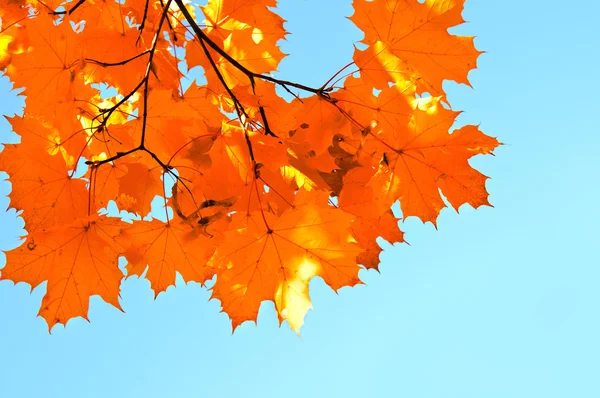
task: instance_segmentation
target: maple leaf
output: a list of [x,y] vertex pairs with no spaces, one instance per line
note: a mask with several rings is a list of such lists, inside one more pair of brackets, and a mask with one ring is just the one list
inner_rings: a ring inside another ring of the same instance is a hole
[[[12,189],[10,196],[12,206],[23,211],[23,217],[30,232],[44,229],[65,223],[69,223],[81,218],[87,217],[90,210],[88,206],[88,198],[89,194],[84,180],[73,178],[73,172],[74,160],[66,153],[60,151],[60,147],[53,139],[52,133],[38,122],[30,120],[22,120],[18,118],[13,120],[13,125],[17,132],[22,133],[22,141],[19,145],[12,144],[6,145],[4,149],[0,154],[0,169],[11,175]],[[29,127],[39,135],[27,134]]]
[[209,235],[201,226],[186,224],[176,225],[171,222],[166,223],[156,220],[135,222],[132,226],[125,229],[133,243],[124,253],[129,262],[127,266],[128,274],[141,276],[148,269],[146,274],[156,295],[174,284],[176,272],[180,273],[185,281],[193,281],[203,283],[214,276],[214,269],[206,264],[212,256],[219,241],[214,235]]
[[44,116],[49,120],[57,119],[56,107],[63,103],[71,103],[80,99],[89,97],[94,90],[87,85],[80,72],[82,66],[79,55],[76,50],[76,36],[70,24],[66,22],[56,24],[53,18],[45,13],[26,23],[27,29],[23,29],[10,44],[14,49],[7,71],[8,75],[17,87],[24,87],[29,112]]
[[[88,318],[89,297],[97,295],[118,308],[121,273],[117,259],[125,257],[127,274],[147,278],[156,296],[175,284],[176,276],[203,284],[213,277],[212,295],[231,318],[233,329],[245,321],[255,321],[262,301],[273,301],[280,322],[286,321],[298,333],[310,308],[309,283],[317,276],[333,289],[360,284],[359,270],[379,268],[382,238],[393,244],[405,240],[391,207],[399,200],[403,218],[413,216],[434,223],[446,202],[456,209],[465,203],[475,207],[489,204],[485,183],[487,177],[470,166],[469,159],[477,154],[490,154],[500,143],[470,125],[451,130],[458,114],[449,105],[441,82],[449,79],[464,84],[479,55],[472,38],[449,34],[448,29],[462,23],[463,0],[354,0],[352,20],[364,33],[361,49],[356,48],[351,61],[318,87],[278,78],[277,69],[285,55],[279,46],[287,34],[275,0],[210,0],[199,9],[188,0],[97,0],[75,1],[0,0],[0,68],[27,97],[23,116],[8,119],[21,143],[5,145],[0,155],[0,171],[8,172],[11,184],[10,205],[20,211],[28,233],[22,246],[9,251],[0,279],[27,283],[34,287],[47,282],[40,315],[52,326],[78,316]],[[115,206],[145,218],[127,222],[110,213]],[[200,65],[205,79],[192,80],[188,70]],[[155,198],[161,198],[162,209],[152,211]]]
[[[389,73],[392,82],[397,82],[393,77],[398,71],[404,75],[404,80],[411,80],[416,86],[418,92],[428,91],[433,95],[443,94],[442,81],[448,79],[468,84],[467,73],[475,67],[477,57],[482,54],[475,49],[472,37],[457,36],[448,33],[448,29],[464,22],[461,15],[465,0],[427,0],[423,2],[412,0],[383,0],[379,1],[353,0],[355,12],[351,19],[365,34],[362,42],[371,46],[375,46],[376,52],[372,55],[381,65],[380,71]],[[371,58],[357,50],[355,60],[360,69],[371,62]]]
[[339,197],[338,206],[345,211],[356,216],[351,229],[359,245],[366,250],[357,256],[357,262],[369,269],[379,269],[379,255],[382,250],[376,240],[380,236],[389,242],[404,242],[404,237],[398,226],[399,219],[394,216],[392,211],[388,209],[382,213],[374,204],[376,194],[374,188],[365,185],[373,178],[373,169],[363,167],[357,167],[350,170],[343,178],[344,188]]
[[359,283],[356,257],[362,250],[354,243],[354,239],[348,230],[352,220],[350,215],[338,209],[327,206],[327,195],[300,190],[293,206],[276,219],[272,214],[259,212],[234,217],[234,229],[224,235],[224,243],[220,245],[212,261],[214,266],[220,268],[217,281],[213,288],[213,296],[221,301],[224,310],[231,315],[234,328],[245,320],[255,320],[261,301],[270,300],[275,301],[281,321],[287,319],[294,330],[299,331],[306,313],[311,306],[308,294],[308,282],[315,276],[321,276],[329,286],[336,290],[344,286],[352,286]]
[[368,184],[378,193],[374,201],[384,209],[388,208],[399,198],[404,216],[418,216],[421,220],[435,222],[440,211],[445,205],[439,192],[440,189],[455,210],[466,202],[476,208],[482,205],[489,205],[485,182],[487,177],[470,166],[467,159],[478,154],[489,154],[499,145],[498,141],[481,133],[475,126],[465,126],[449,134],[449,129],[453,124],[458,113],[445,109],[439,102],[439,98],[430,97],[419,102],[413,117],[412,123],[405,134],[397,136],[389,135],[384,130],[377,135],[380,141],[371,141],[385,155],[377,172]]
[[105,301],[120,309],[119,298],[120,282],[123,276],[118,267],[118,257],[123,248],[118,242],[117,236],[121,233],[120,220],[103,218],[88,220],[80,219],[71,224],[29,234],[21,247],[7,253],[7,264],[1,271],[0,279],[29,283],[33,288],[48,280],[47,290],[42,301],[42,306],[39,313],[48,323],[49,329],[57,323],[66,324],[69,319],[78,316],[87,317],[90,297],[97,294]]
[[120,162],[119,165],[124,166],[128,170],[119,177],[117,175],[118,180],[120,197],[116,199],[118,204],[120,204],[122,209],[139,214],[144,216],[150,212],[151,208],[151,203],[155,196],[159,196],[164,194],[164,187],[162,179],[161,181],[162,174],[161,170],[156,168],[151,168],[147,165],[143,163],[130,163]]

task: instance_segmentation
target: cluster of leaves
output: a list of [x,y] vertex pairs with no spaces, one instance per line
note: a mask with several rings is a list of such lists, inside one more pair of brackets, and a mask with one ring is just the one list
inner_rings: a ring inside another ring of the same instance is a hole
[[[8,119],[22,142],[6,146],[0,154],[0,170],[8,172],[12,184],[11,205],[21,211],[27,233],[24,244],[8,253],[0,279],[28,283],[33,287],[48,281],[40,312],[51,327],[77,316],[87,317],[90,296],[97,295],[119,309],[119,290],[123,275],[118,266],[119,256],[127,259],[127,274],[147,277],[156,295],[174,284],[177,272],[187,281],[203,283],[216,276],[212,291],[235,326],[256,318],[262,300],[273,300],[280,319],[298,331],[310,306],[308,282],[317,275],[334,289],[359,284],[358,270],[378,267],[380,250],[378,236],[395,243],[404,240],[390,206],[399,200],[404,217],[415,216],[433,224],[445,203],[439,191],[455,209],[466,203],[474,207],[488,204],[484,176],[467,163],[473,155],[490,153],[499,143],[471,125],[449,132],[458,114],[448,106],[442,86],[444,79],[468,84],[467,76],[479,55],[472,38],[449,34],[447,29],[462,23],[463,0],[354,0],[351,20],[365,33],[360,48],[355,50],[353,60],[319,88],[282,80],[273,75],[284,55],[277,44],[286,36],[283,19],[275,13],[276,0],[210,0],[202,7],[186,0],[0,0],[0,67],[26,95],[25,115]],[[111,200],[121,209],[147,217],[156,195],[163,199],[166,221],[144,217],[128,222],[106,213]],[[202,67],[205,83],[186,83],[179,64],[184,60],[189,68]]]

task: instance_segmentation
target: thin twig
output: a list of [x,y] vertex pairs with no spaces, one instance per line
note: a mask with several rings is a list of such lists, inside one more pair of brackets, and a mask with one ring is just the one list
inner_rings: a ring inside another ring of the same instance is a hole
[[[79,0],[78,2],[73,5],[70,9],[62,11],[57,11],[51,10],[50,14],[55,15],[69,15],[71,14],[83,4],[87,0]],[[50,10],[50,7],[44,3],[40,1],[40,3]]]
[[88,62],[104,67],[122,66],[128,63],[149,53],[150,51],[151,50],[146,50],[128,59],[122,61],[111,63],[104,62],[89,58],[85,58],[85,61]]
[[171,4],[171,0],[168,0],[166,5],[163,10],[160,20],[159,19],[158,27],[154,36],[147,66],[144,78],[144,87],[143,108],[142,125],[141,140],[140,147],[145,150],[145,141],[148,107],[149,79],[150,72],[152,68],[152,63],[162,28],[163,23],[166,18],[170,4]]

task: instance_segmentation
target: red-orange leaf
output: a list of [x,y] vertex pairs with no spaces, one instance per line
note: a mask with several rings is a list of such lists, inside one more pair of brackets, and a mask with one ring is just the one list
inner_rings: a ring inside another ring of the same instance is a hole
[[220,240],[220,236],[209,235],[200,225],[186,224],[165,223],[157,220],[149,221],[137,221],[131,226],[125,229],[128,237],[133,243],[124,253],[129,263],[127,269],[129,274],[141,276],[148,267],[146,275],[156,295],[175,284],[176,271],[180,273],[185,281],[191,281],[203,283],[214,276],[214,269],[207,264]]
[[463,204],[467,203],[476,208],[482,205],[488,205],[488,194],[485,188],[486,176],[471,167],[468,162],[469,158],[478,154],[489,154],[500,144],[496,139],[483,134],[474,126],[465,126],[451,133],[448,132],[458,113],[444,109],[437,98],[429,98],[419,102],[409,129],[405,135],[394,136],[385,131],[377,135],[381,142],[372,141],[384,155],[378,171],[369,184],[377,194],[375,201],[383,208],[388,208],[399,198],[404,217],[415,216],[435,224],[437,216],[445,204],[439,192],[440,189],[452,206],[456,209]]
[[306,313],[311,306],[308,294],[308,282],[315,276],[321,276],[327,284],[336,290],[344,286],[352,286],[359,283],[356,257],[361,251],[348,229],[352,221],[351,216],[341,210],[327,206],[327,196],[301,191],[297,194],[295,207],[286,211],[278,218],[269,213],[256,212],[249,215],[235,215],[231,231],[225,234],[224,243],[220,245],[212,261],[214,265],[219,268],[217,281],[213,288],[213,296],[221,301],[223,309],[231,316],[234,328],[246,320],[255,320],[262,300],[274,300],[281,321],[288,320],[294,330],[299,331]]
[[142,216],[146,215],[150,212],[152,200],[157,196],[164,195],[164,185],[161,179],[162,175],[162,171],[157,168],[151,168],[143,163],[121,163],[127,168],[127,172],[118,178],[119,182],[119,192],[121,196],[116,200],[121,209],[137,213]]
[[381,237],[391,243],[404,242],[404,236],[398,225],[399,219],[395,217],[390,209],[383,211],[373,204],[375,197],[375,190],[367,184],[373,176],[374,170],[370,167],[358,167],[350,170],[344,177],[343,188],[339,197],[339,207],[345,211],[356,216],[351,229],[359,245],[366,250],[357,256],[357,262],[369,269],[379,269],[379,255],[383,250],[377,242],[377,238]]
[[[73,178],[73,169],[75,165],[75,159],[69,154],[61,150],[61,146],[52,139],[54,135],[53,131],[37,121],[14,119],[17,132],[22,134],[22,142],[17,145],[6,145],[4,149],[0,154],[0,169],[9,173],[13,191],[10,194],[11,204],[14,208],[25,210],[22,215],[30,232],[70,223],[79,218],[87,217],[89,211],[95,210],[89,200],[89,194],[84,180]],[[36,134],[28,133],[35,130]]]
[[76,37],[73,30],[68,21],[55,25],[53,18],[45,13],[35,18],[35,23],[27,23],[27,29],[24,35],[19,35],[11,44],[13,48],[13,53],[7,73],[17,87],[24,87],[27,100],[28,111],[42,115],[48,120],[52,120],[58,116],[55,111],[58,105],[65,103],[71,103],[79,99],[88,98],[94,90],[87,86],[81,72],[82,67],[81,54],[76,51]]
[[[448,29],[464,22],[461,15],[465,0],[427,0],[420,2],[413,0],[382,0],[378,1],[354,0],[355,14],[350,18],[365,34],[363,43],[378,47],[374,57],[383,51],[389,51],[390,55],[378,59],[383,70],[402,71],[405,79],[413,82],[418,88],[419,92],[428,91],[435,96],[443,93],[442,81],[446,79],[468,84],[467,73],[476,66],[476,59],[481,53],[475,49],[472,37],[457,36],[448,33]],[[390,73],[391,82],[395,82],[394,74]],[[393,55],[397,60],[390,59]]]
[[69,225],[38,232],[28,235],[25,243],[18,248],[7,253],[7,266],[1,270],[1,279],[29,283],[33,288],[48,280],[47,291],[44,296],[39,314],[46,320],[50,329],[57,323],[66,324],[69,319],[80,316],[87,319],[90,297],[97,294],[106,302],[120,309],[118,298],[121,280],[123,275],[118,266],[118,257],[123,248],[117,240],[121,232],[121,220],[103,219],[80,219]]

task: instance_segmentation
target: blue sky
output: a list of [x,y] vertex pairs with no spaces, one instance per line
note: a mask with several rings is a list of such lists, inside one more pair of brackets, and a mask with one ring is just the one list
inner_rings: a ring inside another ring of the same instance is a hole
[[[468,0],[463,16],[470,22],[455,31],[477,36],[476,47],[486,51],[470,76],[474,89],[447,83],[450,101],[455,109],[465,110],[460,122],[480,124],[482,130],[506,143],[492,156],[476,158],[472,163],[492,178],[487,185],[494,208],[443,210],[436,229],[409,218],[402,226],[410,245],[385,246],[380,274],[371,271],[360,274],[367,286],[342,289],[338,296],[317,279],[310,284],[315,310],[309,312],[300,338],[286,326],[278,328],[272,304],[263,304],[257,326],[248,322],[231,335],[229,321],[216,301],[207,302],[209,293],[195,284],[176,286],[154,300],[147,281],[126,279],[122,295],[125,314],[93,298],[89,323],[78,318],[48,334],[45,322],[36,316],[44,290],[0,281],[0,398],[59,397],[342,397],[547,398],[600,396],[600,261],[598,257],[600,130],[593,117],[598,113],[600,84],[600,31],[596,28],[600,5],[596,0],[567,1]],[[318,86],[351,58],[353,42],[362,37],[344,17],[352,14],[350,0],[280,0],[280,9],[291,35],[283,48],[290,56],[282,62],[280,76]],[[8,184],[0,181],[0,250],[15,246],[21,225],[8,208]],[[0,114],[19,110],[8,91],[7,78],[0,78]],[[8,137],[6,122],[0,125],[0,139]]]

